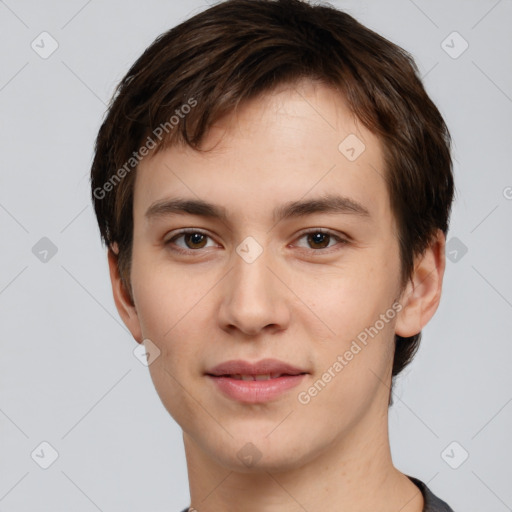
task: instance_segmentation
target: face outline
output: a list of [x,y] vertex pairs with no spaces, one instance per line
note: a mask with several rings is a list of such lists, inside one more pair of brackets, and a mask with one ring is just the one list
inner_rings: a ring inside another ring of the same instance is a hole
[[[356,453],[368,440],[387,435],[387,411],[395,332],[405,337],[418,333],[438,308],[444,265],[444,238],[439,234],[437,241],[417,262],[415,276],[403,291],[400,287],[400,262],[396,228],[383,175],[384,166],[380,141],[356,120],[333,89],[306,81],[291,88],[286,86],[242,106],[236,115],[224,119],[209,133],[203,145],[214,150],[202,154],[185,147],[172,147],[141,162],[137,171],[134,198],[134,230],[130,281],[135,306],[131,305],[123,292],[112,253],[109,259],[115,302],[120,314],[136,340],[150,339],[161,353],[149,367],[154,385],[165,407],[183,429],[187,446],[227,469],[242,472],[270,469],[283,471],[304,465],[325,454]],[[279,359],[308,372],[299,385],[271,401],[254,404],[241,403],[224,396],[204,373],[221,362],[238,359],[254,362],[265,358]],[[363,206],[370,214],[322,212],[275,221],[271,210],[288,202],[318,198],[330,194],[343,196]],[[228,216],[223,221],[195,215],[145,215],[151,205],[177,197],[204,200],[225,208]],[[264,251],[250,264],[235,251],[248,236],[256,240]],[[364,143],[365,149],[353,162],[339,150],[340,143],[352,134]],[[361,334],[373,326],[378,332],[348,360],[347,353]],[[185,237],[175,239],[181,229],[207,234],[206,247]],[[249,468],[239,454],[251,449],[258,462]],[[322,230],[332,234],[330,239],[314,242],[306,236]],[[187,243],[201,247],[183,255],[175,251]],[[320,378],[326,385],[315,394],[309,391]],[[333,369],[341,354],[345,362],[341,371]]]

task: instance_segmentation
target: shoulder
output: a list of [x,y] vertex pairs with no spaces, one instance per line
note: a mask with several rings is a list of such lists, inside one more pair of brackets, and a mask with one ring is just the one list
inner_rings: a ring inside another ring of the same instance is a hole
[[424,501],[424,507],[423,512],[453,512],[453,510],[447,503],[443,501],[432,493],[425,483],[413,477],[407,475],[410,480],[419,488],[423,495]]

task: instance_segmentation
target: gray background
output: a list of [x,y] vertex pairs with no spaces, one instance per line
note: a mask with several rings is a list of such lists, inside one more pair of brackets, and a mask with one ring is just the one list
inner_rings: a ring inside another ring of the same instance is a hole
[[[134,61],[156,36],[207,6],[204,2],[84,0],[60,1],[0,0],[0,167],[0,224],[1,228],[0,277],[1,352],[0,365],[0,512],[33,511],[178,511],[188,504],[189,496],[181,430],[162,407],[146,369],[132,353],[136,345],[118,317],[111,295],[106,262],[90,202],[88,178],[94,140],[112,90]],[[508,0],[452,1],[398,0],[394,1],[336,1],[332,3],[411,52],[416,59],[429,93],[444,115],[453,136],[457,194],[449,236],[447,272],[440,310],[425,330],[420,353],[396,386],[395,404],[390,411],[391,444],[395,464],[406,473],[422,479],[458,512],[512,510],[511,459],[512,388],[511,383],[512,278],[510,268],[512,249],[512,175],[511,166],[512,116],[512,2]],[[47,30],[60,46],[45,60],[31,48],[32,41],[42,46],[40,33]],[[40,468],[52,456],[43,441],[58,451],[58,459],[47,469]],[[43,236],[51,240],[58,252],[45,254]],[[461,55],[465,40],[470,45]]]

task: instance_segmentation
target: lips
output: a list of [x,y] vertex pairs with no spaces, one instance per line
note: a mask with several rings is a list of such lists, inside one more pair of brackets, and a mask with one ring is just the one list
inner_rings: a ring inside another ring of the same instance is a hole
[[234,378],[245,380],[266,380],[276,378],[281,376],[298,375],[308,373],[306,371],[279,360],[275,359],[264,359],[254,363],[242,360],[233,360],[227,361],[218,365],[206,372],[209,376],[227,376]]
[[256,380],[260,381],[274,379],[280,377],[284,375],[288,375],[290,374],[276,373],[269,374],[248,375],[238,374],[233,374],[225,375],[237,380],[251,381]]
[[222,363],[209,370],[206,375],[223,395],[240,402],[249,403],[258,403],[271,401],[280,397],[287,391],[297,386],[309,372],[275,359],[264,359],[258,362],[252,363],[241,360],[233,360]]

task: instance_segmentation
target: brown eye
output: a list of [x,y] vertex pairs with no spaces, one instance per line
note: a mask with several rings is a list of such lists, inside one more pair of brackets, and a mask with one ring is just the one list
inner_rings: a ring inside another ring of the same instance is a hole
[[174,251],[181,253],[185,253],[198,252],[198,250],[207,247],[207,244],[211,237],[205,233],[199,231],[189,230],[187,231],[181,231],[171,238],[164,242],[164,244]]
[[[194,232],[192,233],[187,233],[183,235],[187,247],[191,249],[203,248],[206,242],[207,236],[201,233]],[[191,242],[189,244],[187,240]]]
[[334,233],[328,232],[321,229],[314,229],[303,233],[298,239],[299,241],[305,239],[305,244],[304,242],[297,244],[301,249],[320,254],[331,252],[330,249],[335,250],[336,245],[340,249],[349,242],[346,239]]
[[321,232],[313,232],[307,235],[308,243],[312,245],[312,248],[324,248],[329,245],[330,237],[331,235]]

